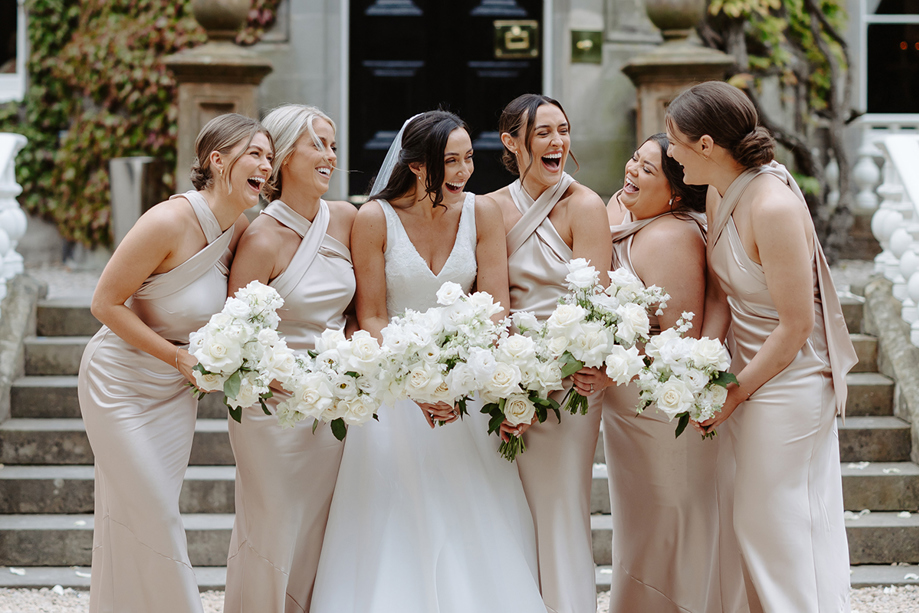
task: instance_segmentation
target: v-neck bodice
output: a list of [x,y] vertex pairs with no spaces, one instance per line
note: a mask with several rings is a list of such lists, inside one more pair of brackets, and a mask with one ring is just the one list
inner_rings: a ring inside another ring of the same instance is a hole
[[436,293],[443,283],[450,281],[457,283],[467,292],[472,288],[477,272],[475,255],[476,237],[474,194],[467,193],[464,201],[460,219],[452,250],[440,271],[435,275],[418,252],[405,230],[400,218],[391,205],[385,200],[379,201],[386,217],[387,231],[386,249],[384,254],[387,291],[387,309],[390,317],[409,309],[424,310],[436,304]]

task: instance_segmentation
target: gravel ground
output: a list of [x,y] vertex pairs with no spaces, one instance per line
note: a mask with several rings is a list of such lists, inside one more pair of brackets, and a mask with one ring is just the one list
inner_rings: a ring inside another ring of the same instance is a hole
[[[27,590],[0,589],[0,613],[85,613],[88,609],[89,598],[88,592],[57,588],[53,589]],[[851,592],[852,613],[919,613],[919,586],[857,588]],[[205,613],[221,613],[223,609],[223,591],[202,592]],[[598,594],[598,613],[608,613],[608,591]]]

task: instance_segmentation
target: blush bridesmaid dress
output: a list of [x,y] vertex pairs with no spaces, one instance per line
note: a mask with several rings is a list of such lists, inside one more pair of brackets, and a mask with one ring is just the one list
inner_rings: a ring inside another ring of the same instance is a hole
[[[610,593],[610,611],[614,613],[646,611],[658,613],[736,613],[747,610],[738,565],[739,553],[720,540],[721,529],[732,530],[729,519],[719,517],[718,454],[722,437],[704,441],[691,428],[678,438],[674,436],[676,424],[651,405],[638,416],[639,392],[635,384],[608,387],[605,391],[603,406],[603,436],[609,484],[613,527]],[[633,222],[628,211],[622,224],[611,227],[613,243],[613,269],[622,267],[638,277],[631,260],[631,247],[635,236],[658,218],[670,213]],[[687,232],[704,231],[705,215],[688,213],[693,219],[685,220]],[[661,332],[658,318],[650,313],[652,335]]]
[[[320,425],[313,434],[311,419],[300,422],[292,429],[282,429],[274,415],[266,415],[257,405],[244,410],[241,424],[229,419],[229,434],[236,461],[236,514],[227,563],[227,583],[224,613],[301,613],[309,610],[318,563],[343,449],[327,425]],[[327,234],[330,217],[329,205],[323,200],[312,223],[281,201],[276,199],[263,212],[299,234],[302,240],[288,267],[269,283],[284,299],[278,331],[292,350],[303,352],[314,348],[317,337],[327,328],[345,329],[345,312],[354,295],[355,281],[349,248]],[[274,389],[274,396],[266,402],[271,410],[290,395]]]
[[[536,529],[540,589],[549,613],[596,613],[596,591],[590,520],[590,494],[593,459],[599,435],[602,392],[588,397],[590,408],[587,415],[563,415],[560,424],[552,414],[543,424],[535,423],[522,435],[528,451],[517,458],[518,468]],[[516,180],[510,187],[510,193],[522,217],[507,235],[511,312],[531,311],[543,322],[551,315],[560,297],[567,293],[565,278],[568,273],[566,264],[574,255],[547,217],[575,179],[565,172],[559,183],[545,191],[534,201]],[[565,393],[563,389],[552,396],[560,402]]]
[[[743,560],[743,572],[751,611],[782,613],[795,610],[822,613],[849,611],[849,572],[847,538],[845,533],[836,414],[843,414],[847,392],[845,375],[857,361],[825,256],[814,235],[814,328],[790,365],[760,387],[734,411],[721,430],[735,460],[733,521]],[[780,321],[769,292],[763,268],[747,256],[731,215],[752,180],[763,173],[780,178],[806,207],[801,191],[783,165],[773,164],[746,170],[727,189],[709,231],[709,264],[727,295],[732,320],[728,337],[733,360],[731,371],[737,373],[751,361]]]
[[[126,612],[177,613],[203,611],[196,580],[188,555],[186,537],[179,511],[179,496],[189,459],[195,427],[197,400],[189,391],[185,377],[174,367],[128,344],[104,325],[88,344],[84,352],[78,378],[79,400],[87,434],[95,456],[95,502],[90,601],[90,613]],[[177,346],[187,346],[189,334],[204,325],[212,314],[221,310],[226,298],[228,267],[233,255],[229,248],[234,226],[223,232],[201,193],[192,190],[181,195],[190,202],[209,245],[171,271],[150,276],[125,304],[150,328]]]

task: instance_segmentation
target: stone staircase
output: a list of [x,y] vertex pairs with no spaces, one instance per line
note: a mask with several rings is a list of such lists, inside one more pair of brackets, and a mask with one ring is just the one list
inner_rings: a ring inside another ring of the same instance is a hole
[[[0,587],[88,587],[92,544],[94,482],[93,457],[81,418],[77,394],[77,374],[84,347],[101,325],[90,314],[87,301],[67,299],[41,301],[37,307],[36,327],[25,340],[24,375],[13,383],[10,395],[11,418],[0,427]],[[226,411],[218,396],[212,395],[201,401],[189,468],[181,492],[180,504],[189,544],[189,554],[202,589],[222,589],[234,509],[234,461],[227,434]]]
[[[93,478],[92,453],[84,431],[77,398],[77,373],[84,346],[99,326],[84,303],[72,300],[45,300],[38,305],[36,328],[26,339],[24,374],[11,388],[11,418],[0,427],[0,587],[88,587],[92,542]],[[853,334],[860,362],[849,376],[848,417],[839,432],[853,586],[919,583],[919,542],[919,467],[909,461],[910,437],[908,424],[893,416],[894,382],[877,372],[878,349],[875,337]],[[189,541],[189,554],[202,589],[222,589],[225,581],[225,563],[233,517],[234,465],[226,428],[226,411],[215,394],[201,402],[191,459],[179,502]],[[606,470],[601,443],[596,452],[592,498],[593,541],[598,590],[608,589],[611,554],[611,525]],[[861,329],[862,305],[853,300],[844,306],[850,330]]]
[[[877,338],[854,332],[851,336],[860,360],[847,379],[849,389],[846,424],[839,423],[840,456],[853,587],[898,584],[919,584],[919,512],[919,466],[910,461],[911,438],[909,424],[893,415],[894,385],[892,380],[878,373]],[[606,466],[601,443],[596,451],[591,501],[594,557],[597,564],[597,590],[608,589],[611,561],[611,523]],[[862,304],[858,299],[845,299],[843,305],[849,330],[861,330]]]

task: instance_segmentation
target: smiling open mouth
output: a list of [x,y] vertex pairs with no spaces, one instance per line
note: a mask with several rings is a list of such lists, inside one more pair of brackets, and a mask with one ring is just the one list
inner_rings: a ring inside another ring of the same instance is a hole
[[544,165],[550,170],[554,171],[559,169],[561,164],[562,156],[562,152],[554,152],[541,157],[541,159]]
[[463,188],[465,183],[455,184],[456,183],[445,182],[445,188],[452,193],[457,193],[461,192]]
[[320,174],[328,178],[331,176],[332,172],[331,168],[327,167],[320,167],[316,169]]
[[247,179],[247,182],[255,191],[259,192],[264,184],[266,180],[262,177],[251,177]]
[[623,191],[630,194],[639,192],[638,186],[631,181],[628,177],[626,177],[624,186]]

